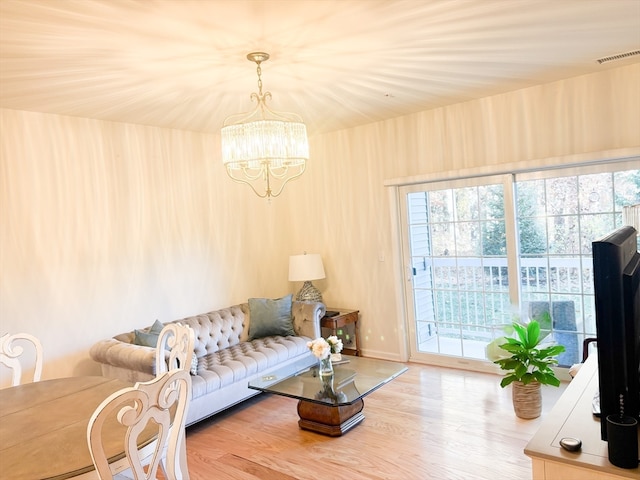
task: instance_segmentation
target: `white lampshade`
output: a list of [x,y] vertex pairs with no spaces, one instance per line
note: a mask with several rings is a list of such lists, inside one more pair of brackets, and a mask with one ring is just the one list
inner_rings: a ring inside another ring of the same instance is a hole
[[307,281],[321,279],[325,278],[325,273],[321,257],[319,254],[304,254],[300,255],[290,256],[289,267],[289,281]]

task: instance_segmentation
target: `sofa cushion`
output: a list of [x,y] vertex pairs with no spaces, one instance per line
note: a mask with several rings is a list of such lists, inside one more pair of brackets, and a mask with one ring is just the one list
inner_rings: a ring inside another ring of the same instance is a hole
[[290,336],[295,335],[293,324],[291,311],[292,303],[292,294],[286,296],[278,299],[252,298],[249,299],[250,318],[249,335],[250,340],[272,336]]
[[137,345],[152,347],[156,347],[158,340],[160,334],[164,326],[162,323],[156,320],[152,326],[146,331],[142,330],[134,330],[134,338],[133,343]]
[[306,345],[310,338],[305,337],[290,336],[274,336],[241,343],[204,356],[199,359],[200,368],[197,375],[192,378],[192,393],[193,399],[228,386],[236,382],[242,382],[259,373],[273,368],[290,359],[310,353]]

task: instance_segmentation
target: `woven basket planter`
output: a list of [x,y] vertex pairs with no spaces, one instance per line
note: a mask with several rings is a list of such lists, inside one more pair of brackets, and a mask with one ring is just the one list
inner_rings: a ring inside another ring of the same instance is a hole
[[512,400],[515,413],[517,417],[524,419],[531,419],[539,417],[541,413],[542,398],[541,395],[541,384],[535,381],[525,385],[521,382],[516,381],[512,383]]

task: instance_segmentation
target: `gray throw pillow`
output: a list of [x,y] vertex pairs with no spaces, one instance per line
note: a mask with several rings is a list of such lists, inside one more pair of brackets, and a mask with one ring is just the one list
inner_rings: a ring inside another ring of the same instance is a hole
[[249,339],[252,340],[269,336],[286,336],[295,335],[291,313],[292,307],[292,294],[286,296],[278,299],[252,298],[249,299],[250,318]]
[[[164,326],[162,323],[156,320],[147,332],[140,330],[134,330],[134,344],[151,347],[157,347],[159,336]],[[197,375],[198,360],[194,351],[191,358],[190,371],[191,375]]]
[[156,347],[158,341],[159,335],[162,330],[164,326],[162,323],[156,320],[152,326],[150,327],[148,331],[138,330],[134,330],[134,339],[133,344],[151,347]]

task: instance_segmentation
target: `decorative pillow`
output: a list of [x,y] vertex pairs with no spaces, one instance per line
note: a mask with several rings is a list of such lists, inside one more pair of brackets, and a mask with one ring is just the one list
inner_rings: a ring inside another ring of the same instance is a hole
[[[147,332],[139,330],[134,330],[135,337],[134,338],[134,344],[151,347],[157,347],[159,336],[164,326],[162,323],[156,320]],[[191,375],[197,375],[198,360],[194,351],[191,360],[190,371]]]
[[290,294],[279,299],[250,298],[248,301],[250,312],[249,340],[271,336],[286,336],[295,335],[291,313],[292,305],[292,295]]
[[140,330],[134,330],[134,339],[133,344],[151,347],[156,347],[158,341],[159,335],[165,325],[161,324],[157,319],[147,332]]

